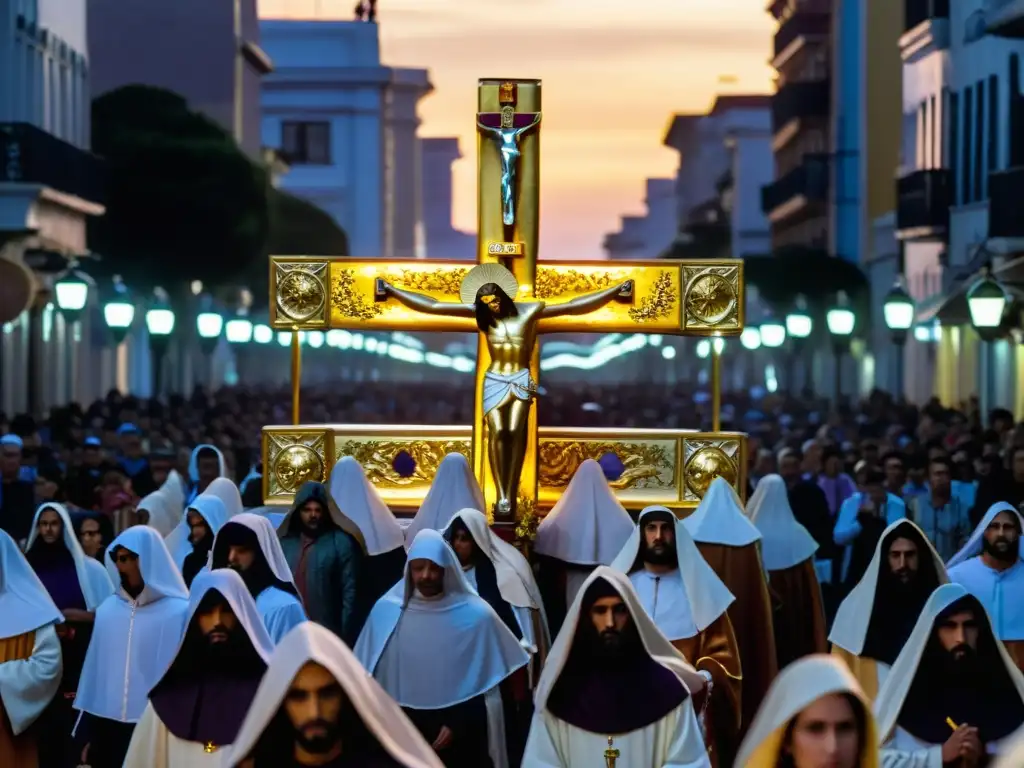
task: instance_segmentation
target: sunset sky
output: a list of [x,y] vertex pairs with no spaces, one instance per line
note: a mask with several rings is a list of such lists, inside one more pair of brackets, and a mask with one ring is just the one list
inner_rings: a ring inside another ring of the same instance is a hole
[[[600,257],[603,235],[618,228],[619,215],[643,212],[644,179],[674,175],[677,155],[660,143],[672,113],[702,111],[709,107],[716,93],[767,92],[771,90],[770,50],[773,24],[762,0],[378,0],[383,64],[429,68],[435,91],[421,103],[422,136],[459,136],[465,157],[456,166],[455,225],[475,231],[475,88],[478,77],[542,78],[544,86],[544,115],[542,139],[542,259]],[[258,0],[262,16],[352,20],[355,0]],[[718,80],[724,75],[736,80],[725,84]]]

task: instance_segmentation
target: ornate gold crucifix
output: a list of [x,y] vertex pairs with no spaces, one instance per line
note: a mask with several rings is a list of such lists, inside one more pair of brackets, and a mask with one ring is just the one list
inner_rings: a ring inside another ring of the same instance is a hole
[[437,466],[447,452],[461,452],[471,460],[497,522],[519,522],[554,503],[583,459],[595,458],[620,467],[611,484],[629,507],[658,503],[677,509],[695,506],[714,477],[725,476],[742,496],[745,486],[745,436],[735,433],[702,433],[684,430],[571,429],[538,428],[534,398],[538,395],[540,336],[546,333],[611,333],[737,337],[743,329],[742,261],[538,261],[541,83],[535,80],[481,80],[478,86],[478,247],[476,268],[462,262],[315,257],[273,257],[271,267],[271,326],[281,330],[429,331],[477,332],[478,338],[474,419],[471,425],[404,426],[392,425],[269,426],[263,430],[265,502],[284,505],[305,479],[325,479],[338,456],[355,456],[392,509],[415,509],[428,489]]

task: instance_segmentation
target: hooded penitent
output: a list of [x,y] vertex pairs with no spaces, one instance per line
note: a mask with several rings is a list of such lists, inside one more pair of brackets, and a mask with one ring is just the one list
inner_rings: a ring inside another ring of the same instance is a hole
[[281,641],[270,660],[270,666],[261,683],[233,745],[224,757],[224,765],[234,767],[250,756],[256,759],[255,768],[279,768],[290,758],[294,749],[290,728],[283,723],[280,712],[290,686],[298,673],[308,663],[315,663],[326,669],[342,688],[354,711],[349,717],[360,722],[347,724],[354,732],[348,743],[359,743],[361,735],[367,735],[403,768],[441,768],[440,759],[398,706],[366,671],[349,649],[331,632],[313,623],[306,623],[294,629]]

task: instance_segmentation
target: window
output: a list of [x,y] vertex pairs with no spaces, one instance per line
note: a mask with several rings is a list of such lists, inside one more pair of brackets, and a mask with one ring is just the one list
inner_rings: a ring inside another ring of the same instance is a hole
[[963,203],[972,203],[975,199],[975,190],[973,182],[972,157],[971,149],[972,145],[972,129],[974,117],[973,102],[973,91],[971,87],[965,87],[963,97],[962,177],[963,189]]
[[991,75],[989,79],[989,95],[988,104],[989,108],[987,138],[988,149],[987,166],[989,173],[999,170],[999,136],[998,132],[999,118],[999,98],[998,75]]
[[963,201],[963,182],[959,172],[960,168],[959,142],[960,126],[959,93],[949,92],[948,146],[948,164],[952,186],[951,197],[954,204],[959,206]]
[[936,96],[932,95],[929,100],[928,147],[928,161],[925,167],[929,169],[942,168],[941,157],[941,149],[939,141],[939,116]]
[[328,121],[310,122],[284,121],[282,125],[281,136],[281,149],[285,159],[289,164],[304,165],[326,165],[331,163],[330,126]]
[[975,200],[985,199],[987,195],[986,185],[987,177],[985,173],[985,127],[984,123],[985,113],[985,81],[981,80],[976,85],[976,104],[974,142],[974,158],[973,163]]

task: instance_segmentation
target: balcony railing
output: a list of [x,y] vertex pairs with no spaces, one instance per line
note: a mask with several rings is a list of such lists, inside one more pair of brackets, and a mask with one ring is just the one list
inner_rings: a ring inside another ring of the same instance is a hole
[[829,116],[830,106],[830,84],[828,80],[814,80],[816,81],[792,82],[786,84],[772,96],[772,116],[773,130],[777,133],[793,120],[813,117],[822,118]]
[[900,237],[908,238],[943,235],[947,232],[949,224],[949,210],[952,200],[952,178],[949,169],[930,169],[914,171],[897,179],[897,227]]
[[904,0],[904,31],[912,30],[926,21],[937,19],[949,19],[949,0]]
[[811,202],[827,202],[829,186],[829,157],[825,155],[805,155],[801,164],[772,183],[761,188],[763,213],[768,214],[797,198],[802,197]]
[[58,138],[31,124],[25,123],[0,123],[0,182],[37,184],[96,203],[103,203],[105,199],[104,163],[100,158]]
[[798,38],[823,38],[829,34],[831,23],[831,18],[829,14],[817,12],[798,10],[780,25],[774,37],[774,55],[777,57]]
[[1024,167],[1016,167],[1001,171],[990,173],[988,179],[989,199],[989,238],[1024,238],[1024,218],[1021,214],[1021,202],[1024,198]]

